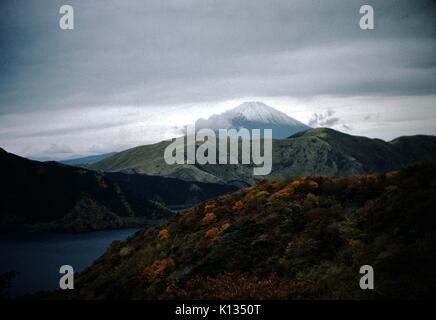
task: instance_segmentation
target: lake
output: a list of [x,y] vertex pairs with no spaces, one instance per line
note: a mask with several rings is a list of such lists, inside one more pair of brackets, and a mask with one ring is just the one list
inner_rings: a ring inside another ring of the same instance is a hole
[[58,273],[61,265],[71,265],[75,272],[81,271],[104,253],[113,240],[123,240],[140,229],[134,229],[127,229],[103,231],[75,234],[24,234],[0,235],[0,274],[10,271],[15,271],[20,273],[11,281],[11,296],[17,296],[42,290],[53,290],[59,288],[59,280],[62,275]]

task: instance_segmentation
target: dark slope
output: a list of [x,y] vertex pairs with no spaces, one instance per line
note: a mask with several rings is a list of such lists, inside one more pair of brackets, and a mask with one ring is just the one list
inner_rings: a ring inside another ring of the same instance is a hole
[[2,193],[0,201],[0,229],[4,230],[65,231],[82,231],[131,226],[145,223],[150,220],[166,217],[170,212],[162,206],[150,201],[137,201],[135,196],[122,190],[120,186],[98,173],[84,169],[71,167],[54,162],[39,162],[30,160],[8,153],[0,148],[0,176],[2,187]]
[[157,176],[150,176],[138,174],[129,174],[114,172],[105,172],[104,176],[115,182],[125,190],[134,195],[139,199],[146,199],[153,200],[168,206],[191,206],[200,202],[211,199],[230,192],[236,191],[237,187],[229,185],[214,183],[207,183],[187,181],[173,178],[168,178]]
[[431,161],[436,159],[436,141],[435,137],[431,136],[419,135],[414,136],[408,136],[400,137],[390,142],[391,145],[409,162],[415,161],[417,159]]
[[[74,291],[56,293],[54,297],[92,299],[161,299],[172,298],[205,299],[364,299],[368,298],[407,299],[433,298],[436,293],[435,259],[436,243],[436,164],[422,164],[394,173],[349,177],[320,177],[264,182],[202,204],[174,217],[165,225],[142,230],[123,242],[114,242],[108,251],[91,266],[78,275]],[[361,265],[372,265],[375,271],[375,290],[361,290],[359,286],[360,270]]]

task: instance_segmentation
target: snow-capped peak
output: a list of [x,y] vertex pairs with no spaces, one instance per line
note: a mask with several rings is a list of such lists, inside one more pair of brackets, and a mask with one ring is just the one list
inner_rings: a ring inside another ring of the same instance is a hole
[[289,136],[294,133],[308,129],[309,127],[302,123],[290,117],[284,113],[273,108],[261,102],[254,101],[252,102],[245,102],[234,108],[217,115],[213,115],[207,119],[198,119],[195,124],[196,129],[209,128],[215,130],[222,129],[237,128],[235,129],[243,128],[252,129],[256,128],[260,129],[264,129],[268,128],[273,129],[273,137],[281,139]]
[[287,124],[295,124],[299,121],[297,121],[288,116],[284,113],[277,110],[261,102],[254,101],[250,102],[245,102],[241,104],[235,108],[228,111],[223,114],[243,116],[246,120],[260,122],[264,123]]

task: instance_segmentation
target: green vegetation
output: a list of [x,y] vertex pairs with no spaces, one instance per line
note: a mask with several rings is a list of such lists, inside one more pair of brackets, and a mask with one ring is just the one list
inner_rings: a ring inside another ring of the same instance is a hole
[[[310,176],[314,175],[333,176],[343,176],[356,175],[397,170],[404,166],[409,165],[422,161],[436,161],[436,137],[430,136],[419,136],[401,137],[389,142],[378,139],[354,136],[326,128],[317,128],[298,133],[286,139],[273,141],[273,165],[271,174],[265,178],[272,179],[281,179],[294,176]],[[165,149],[171,141],[163,141],[156,144],[136,147],[119,153],[89,166],[91,169],[115,172],[137,173],[170,177],[191,181],[214,182],[222,182],[242,186],[254,183],[253,168],[247,165],[169,165],[162,161]]]
[[[77,276],[76,289],[71,292],[56,292],[53,297],[81,299],[347,299],[416,299],[433,297],[436,291],[436,203],[436,166],[432,164],[420,164],[397,172],[349,177],[316,177],[260,182],[255,185],[201,204],[183,212],[161,226],[144,229],[123,242],[114,242],[108,251],[91,266]],[[375,269],[375,290],[361,290],[359,286],[359,267],[368,264]]]

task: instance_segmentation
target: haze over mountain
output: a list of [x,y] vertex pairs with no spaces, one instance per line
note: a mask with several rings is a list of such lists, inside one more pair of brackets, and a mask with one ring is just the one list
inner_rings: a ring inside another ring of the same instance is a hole
[[65,160],[58,161],[58,162],[69,165],[76,165],[91,164],[99,161],[114,155],[117,152],[110,152],[108,153],[101,154],[90,156],[82,157]]
[[[401,137],[389,142],[378,139],[354,136],[330,129],[324,128],[317,128],[298,133],[286,139],[280,140],[273,140],[272,159],[273,163],[271,175],[259,177],[260,178],[274,179],[295,176],[323,175],[328,176],[352,175],[386,171],[399,169],[403,166],[425,160],[431,160],[436,161],[436,136],[419,136]],[[252,165],[188,165],[167,165],[163,159],[164,150],[172,141],[163,141],[156,144],[141,146],[124,151],[89,166],[92,169],[105,171],[135,173],[173,177],[186,180],[227,183],[238,185],[250,184],[254,182],[253,169]]]
[[246,128],[250,130],[253,129],[273,129],[273,138],[278,139],[282,139],[301,131],[309,129],[310,127],[271,107],[261,102],[253,102],[245,102],[235,108],[232,109],[218,115],[214,115],[206,119],[201,118],[196,121],[195,124],[196,129],[208,128],[213,130],[234,128],[235,129]]

